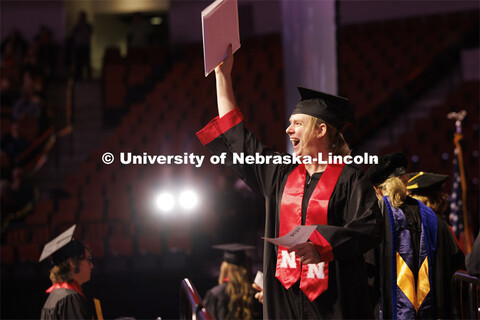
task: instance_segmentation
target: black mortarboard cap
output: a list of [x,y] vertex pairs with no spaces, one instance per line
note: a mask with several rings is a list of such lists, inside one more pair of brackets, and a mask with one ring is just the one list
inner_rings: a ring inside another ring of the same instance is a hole
[[370,166],[367,171],[367,175],[368,175],[373,185],[378,186],[389,178],[406,174],[406,169],[408,166],[408,161],[404,154],[399,152],[388,154],[379,158],[378,163]]
[[437,174],[433,173],[419,172],[417,173],[413,173],[409,174],[409,178],[408,182],[407,189],[414,193],[418,192],[433,191],[440,191],[443,185],[447,179],[448,175]]
[[223,261],[234,264],[244,266],[247,260],[246,251],[249,250],[254,250],[255,246],[248,245],[242,244],[235,243],[231,244],[214,245],[213,248],[223,250],[224,252]]
[[50,257],[54,265],[57,265],[70,258],[84,254],[86,248],[84,244],[79,241],[76,241],[73,237],[76,225],[74,225],[67,230],[45,245],[40,258],[39,263],[45,259]]
[[301,87],[297,87],[301,96],[301,100],[295,107],[292,114],[306,114],[323,120],[334,127],[339,131],[347,121],[355,125],[356,121],[349,101],[349,99]]

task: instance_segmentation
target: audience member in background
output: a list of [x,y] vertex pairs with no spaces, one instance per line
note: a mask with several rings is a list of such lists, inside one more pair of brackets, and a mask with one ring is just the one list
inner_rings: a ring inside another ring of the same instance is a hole
[[78,16],[78,20],[73,30],[72,36],[73,40],[75,57],[74,59],[75,63],[75,77],[78,81],[84,79],[83,74],[85,68],[87,73],[87,79],[90,80],[91,78],[91,37],[93,32],[93,28],[87,21],[87,15],[85,11],[81,11]]
[[408,179],[406,172],[408,161],[402,153],[393,153],[380,158],[378,164],[370,167],[367,172],[373,184],[385,216],[385,234],[384,241],[380,247],[379,260],[380,270],[384,270],[380,276],[380,282],[382,297],[380,308],[383,318],[422,319],[440,319],[451,318],[450,313],[451,309],[450,284],[453,274],[458,270],[464,268],[464,257],[448,225],[423,203],[408,196],[406,187]]
[[42,25],[39,30],[39,33],[35,37],[35,41],[37,44],[37,56],[39,65],[42,67],[42,72],[48,80],[52,76],[53,70],[55,66],[55,57],[56,59],[55,48],[53,42],[52,33],[51,29],[44,25]]
[[6,65],[13,65],[17,66],[21,64],[28,47],[28,44],[18,30],[12,29],[7,37],[5,37],[1,44],[2,67]]
[[30,86],[24,86],[22,90],[20,98],[16,101],[13,107],[13,120],[16,121],[23,115],[28,115],[38,120],[41,116],[42,110],[40,105],[41,101],[40,97],[36,93],[34,87]]
[[0,206],[2,214],[1,215],[1,231],[2,233],[9,227],[11,220],[20,219],[29,213],[30,213],[33,208],[33,204],[35,197],[35,188],[31,180],[26,174],[26,170],[20,167],[14,167],[11,174],[11,177],[2,177],[0,183]]
[[261,318],[261,310],[262,306],[254,298],[254,291],[251,285],[253,279],[250,264],[245,250],[252,250],[256,247],[239,244],[226,244],[214,246],[214,248],[224,250],[223,261],[220,268],[220,273],[218,279],[218,285],[207,291],[204,300],[204,306],[215,319],[256,319]]
[[150,37],[152,30],[151,24],[149,22],[140,12],[136,12],[133,16],[132,21],[129,28],[127,39],[129,47],[144,47],[148,46]]
[[[9,76],[2,74],[0,80],[0,101],[2,109],[2,118],[5,109],[12,108],[19,95],[18,90],[15,90],[14,86],[13,79]],[[3,134],[4,132],[4,128],[1,128]]]
[[409,178],[407,188],[408,192],[411,197],[420,201],[433,210],[438,215],[448,223],[448,215],[447,211],[448,205],[448,195],[442,192],[442,187],[449,176],[445,175],[432,173],[419,172],[409,174]]
[[93,319],[93,304],[87,299],[82,291],[81,286],[90,280],[93,267],[91,251],[88,247],[73,238],[75,226],[73,226],[46,245],[45,246],[41,256],[40,261],[50,257],[54,266],[50,272],[50,278],[52,282],[52,286],[46,291],[49,295],[45,303],[41,312],[41,319],[45,320],[56,319]]

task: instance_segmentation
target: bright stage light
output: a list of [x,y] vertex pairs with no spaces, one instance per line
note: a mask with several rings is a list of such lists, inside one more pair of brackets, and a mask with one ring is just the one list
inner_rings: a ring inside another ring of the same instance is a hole
[[173,195],[169,193],[165,192],[159,195],[156,200],[156,203],[158,207],[161,211],[166,212],[170,211],[174,208],[175,202]]
[[186,190],[181,193],[179,198],[180,204],[184,209],[189,210],[190,210],[196,207],[199,201],[197,194],[191,190]]

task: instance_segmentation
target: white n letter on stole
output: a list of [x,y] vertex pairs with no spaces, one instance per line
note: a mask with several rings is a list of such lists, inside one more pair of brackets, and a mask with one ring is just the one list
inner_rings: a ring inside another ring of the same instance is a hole
[[324,262],[320,262],[322,263],[314,264],[308,264],[308,269],[307,278],[311,278],[312,279],[316,277],[318,279],[325,279],[324,270]]
[[[295,253],[296,252],[292,252],[290,253],[286,250],[282,250],[281,252],[282,258],[281,265],[280,263],[280,268],[296,268]],[[288,267],[287,265],[288,263]]]

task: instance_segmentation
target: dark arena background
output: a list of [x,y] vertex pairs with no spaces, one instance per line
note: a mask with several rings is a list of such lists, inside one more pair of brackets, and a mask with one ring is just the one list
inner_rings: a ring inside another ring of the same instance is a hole
[[[211,155],[194,135],[217,114],[214,75],[204,76],[200,13],[211,1],[143,0],[96,1],[92,0],[17,1],[1,0],[1,319],[38,319],[50,285],[48,261],[38,262],[44,244],[76,223],[75,236],[90,247],[95,261],[91,281],[83,286],[87,295],[100,299],[105,318],[128,316],[140,319],[178,319],[180,315],[180,282],[188,277],[201,295],[216,284],[222,253],[211,248],[215,244],[236,242],[256,245],[252,255],[252,272],[262,269],[264,201],[223,166],[210,163]],[[403,150],[410,162],[409,172],[425,171],[450,175],[443,192],[452,194],[455,121],[447,118],[448,113],[466,110],[460,142],[465,173],[467,220],[471,234],[478,234],[479,200],[479,1],[348,1],[238,0],[241,48],[235,55],[233,79],[237,102],[244,115],[246,125],[265,143],[284,153],[290,151],[285,130],[289,114],[298,99],[296,84],[341,95],[351,99],[358,125],[345,127],[344,133],[355,154],[381,155]],[[132,156],[205,155],[203,164],[121,163],[121,152]],[[92,32],[79,31],[77,23],[82,11]],[[115,156],[112,165],[104,162],[107,151]]]

